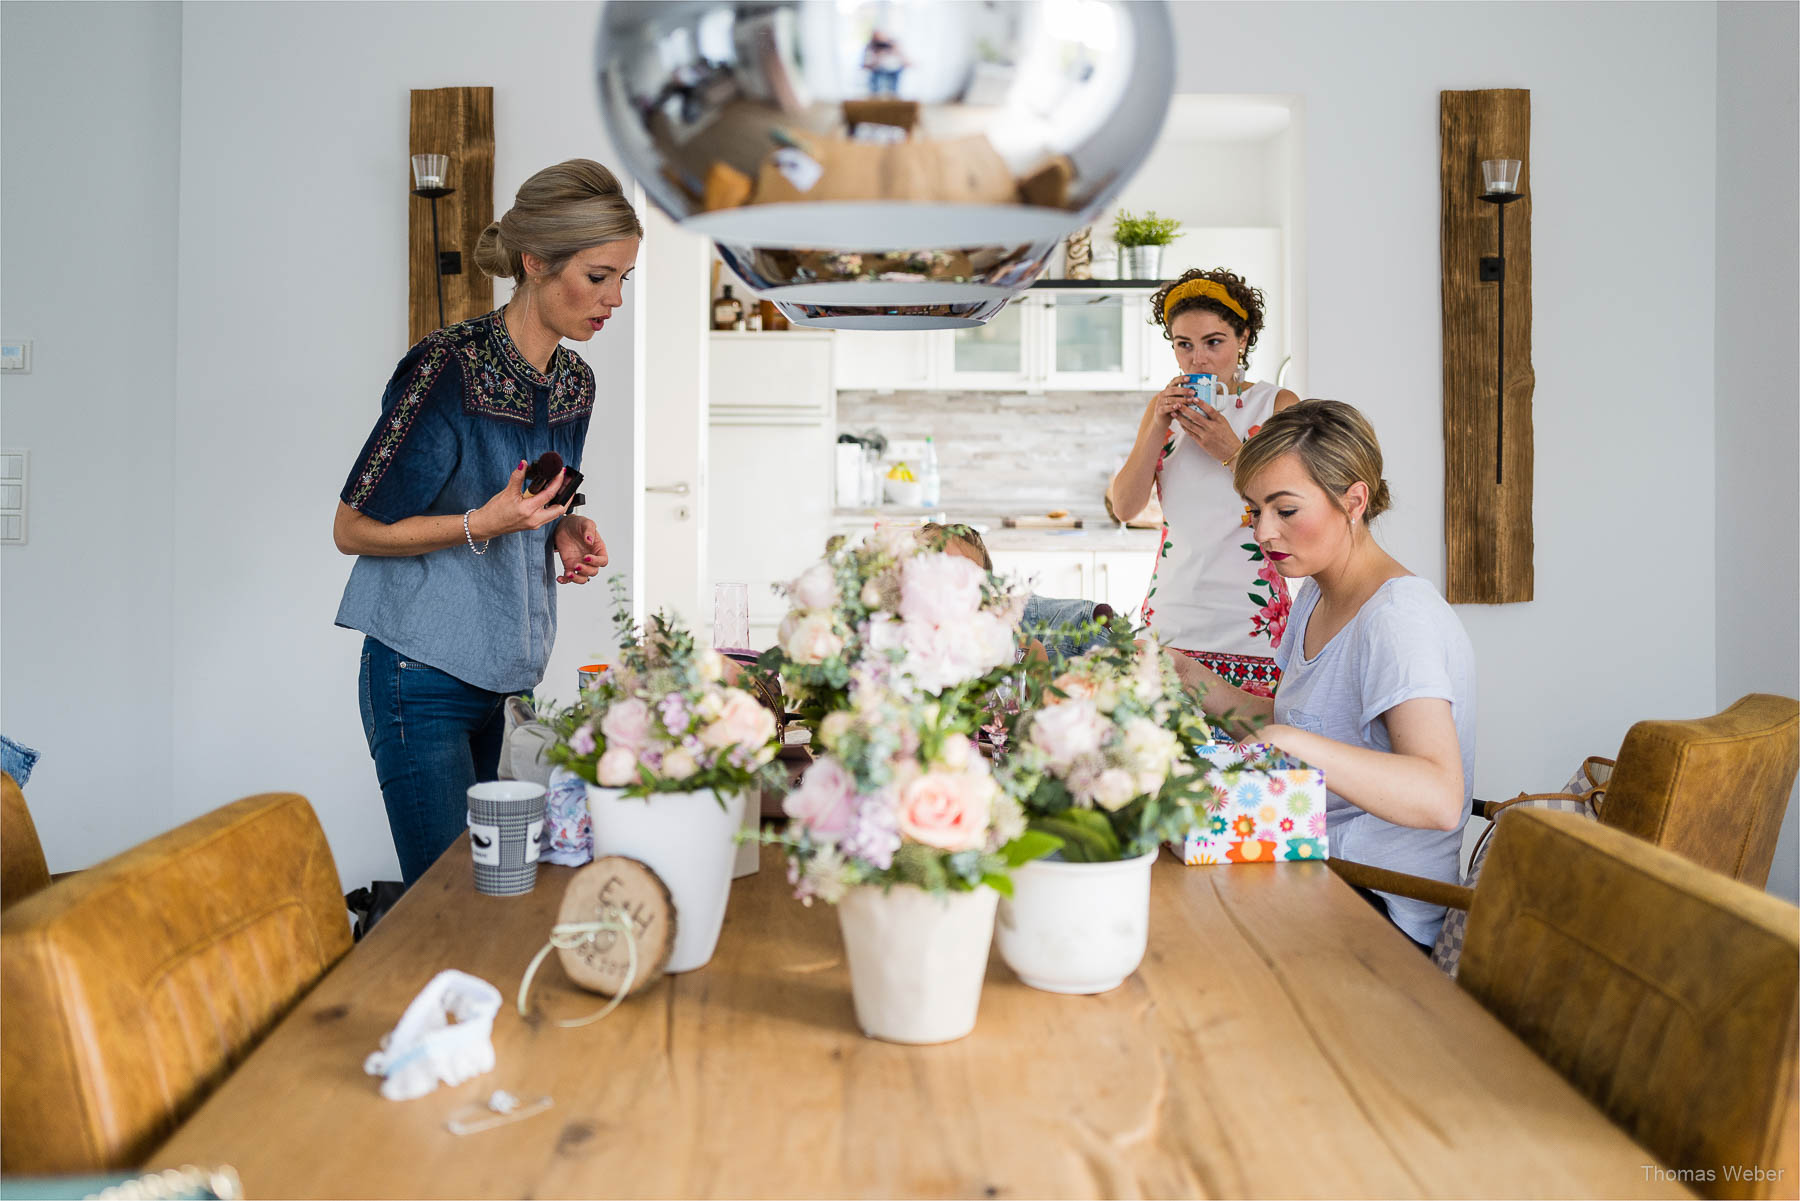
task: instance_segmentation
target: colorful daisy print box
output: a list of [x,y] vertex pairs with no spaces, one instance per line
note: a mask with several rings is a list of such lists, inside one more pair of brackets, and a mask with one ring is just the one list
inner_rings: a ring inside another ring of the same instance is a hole
[[1218,742],[1195,748],[1199,756],[1211,764],[1208,781],[1211,786],[1196,832],[1188,835],[1183,848],[1184,862],[1190,865],[1253,863],[1327,859],[1325,773],[1267,744]]

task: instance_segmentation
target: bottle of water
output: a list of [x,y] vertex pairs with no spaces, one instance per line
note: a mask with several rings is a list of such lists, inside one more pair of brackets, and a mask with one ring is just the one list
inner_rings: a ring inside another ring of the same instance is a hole
[[925,440],[925,450],[920,479],[922,483],[922,506],[926,508],[936,508],[940,503],[940,479],[938,461],[932,437],[927,436]]

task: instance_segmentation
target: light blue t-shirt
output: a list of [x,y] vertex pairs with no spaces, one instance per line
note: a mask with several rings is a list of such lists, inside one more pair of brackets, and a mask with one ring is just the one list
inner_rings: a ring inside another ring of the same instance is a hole
[[[1281,676],[1274,703],[1274,720],[1342,742],[1383,752],[1393,750],[1384,714],[1411,698],[1437,698],[1449,701],[1461,753],[1464,784],[1463,816],[1453,831],[1398,826],[1372,815],[1328,789],[1327,807],[1328,844],[1330,856],[1453,883],[1457,881],[1462,832],[1472,799],[1476,717],[1476,678],[1472,646],[1458,618],[1429,581],[1407,575],[1385,582],[1346,625],[1310,661],[1303,655],[1308,624],[1319,597],[1318,586],[1308,579],[1294,601],[1287,634],[1275,655]],[[1443,907],[1383,893],[1395,922],[1416,941],[1434,943],[1445,914]]]

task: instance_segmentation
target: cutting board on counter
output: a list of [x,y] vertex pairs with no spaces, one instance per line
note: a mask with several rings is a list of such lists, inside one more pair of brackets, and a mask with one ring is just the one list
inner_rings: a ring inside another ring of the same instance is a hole
[[1075,516],[1051,517],[1041,515],[1005,516],[1001,522],[1006,528],[1023,529],[1072,529],[1083,528],[1083,519]]

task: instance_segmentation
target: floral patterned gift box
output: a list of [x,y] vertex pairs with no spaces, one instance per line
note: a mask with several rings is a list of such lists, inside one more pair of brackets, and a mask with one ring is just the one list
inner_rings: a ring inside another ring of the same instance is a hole
[[1267,744],[1218,742],[1195,747],[1197,754],[1211,765],[1207,775],[1211,790],[1198,819],[1198,831],[1188,834],[1183,847],[1184,862],[1190,865],[1318,860],[1327,858],[1326,817],[1326,786],[1323,772]]

